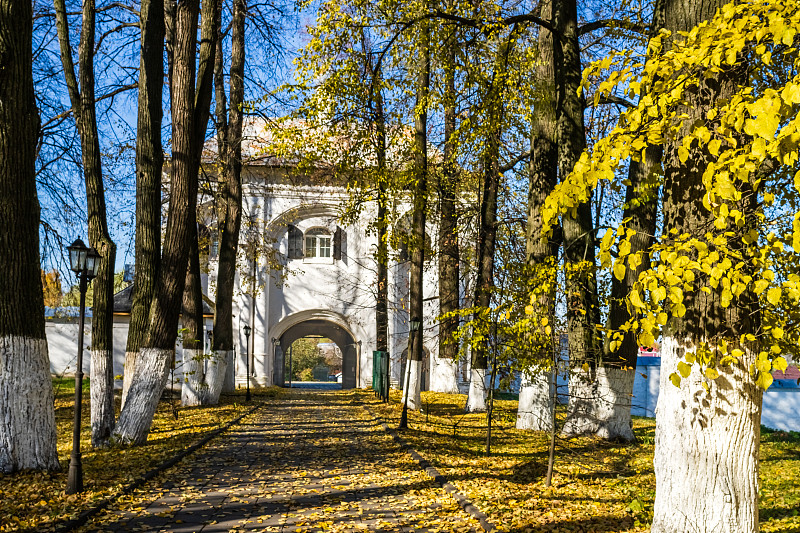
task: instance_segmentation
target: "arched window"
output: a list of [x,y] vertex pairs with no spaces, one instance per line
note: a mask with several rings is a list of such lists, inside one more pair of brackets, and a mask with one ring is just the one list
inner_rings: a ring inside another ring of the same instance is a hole
[[332,241],[330,233],[326,230],[322,228],[315,228],[308,230],[305,234],[305,239],[304,258],[331,258],[332,254]]
[[333,234],[327,229],[322,227],[312,228],[304,232],[290,223],[287,227],[287,253],[288,259],[323,259],[327,262],[327,260],[343,260],[345,245],[345,232],[337,226]]

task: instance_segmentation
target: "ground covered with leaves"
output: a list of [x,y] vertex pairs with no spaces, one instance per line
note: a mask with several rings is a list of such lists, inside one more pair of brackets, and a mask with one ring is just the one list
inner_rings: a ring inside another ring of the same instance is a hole
[[[516,400],[496,400],[490,456],[486,456],[486,414],[462,414],[466,396],[424,392],[422,412],[410,411],[409,428],[401,437],[434,466],[503,531],[570,531],[575,532],[648,531],[656,486],[652,466],[655,420],[634,418],[637,444],[614,444],[590,438],[558,439],[552,487],[545,487],[549,434],[515,430]],[[298,461],[301,454],[289,444],[299,442],[305,455],[321,455],[317,468],[275,460],[265,465],[258,485],[243,480],[230,486],[242,494],[225,493],[225,502],[243,506],[241,525],[266,531],[313,527],[346,528],[348,524],[370,529],[418,528],[429,521],[432,530],[457,530],[456,524],[442,521],[440,514],[459,514],[452,501],[441,497],[419,469],[392,450],[396,472],[386,470],[388,463],[373,471],[364,462],[368,446],[351,442],[356,428],[376,446],[373,457],[386,442],[383,432],[361,406],[392,428],[397,428],[401,412],[399,392],[394,391],[389,405],[379,402],[369,390],[319,393],[269,389],[255,392],[253,405],[263,401],[264,422],[246,419],[236,427],[244,446],[268,446],[272,455]],[[88,387],[84,394],[82,441],[85,493],[67,496],[65,490],[71,443],[73,385],[71,380],[55,381],[59,453],[63,472],[48,474],[26,472],[0,476],[0,531],[45,531],[72,518],[103,499],[120,494],[129,483],[249,409],[241,394],[223,397],[220,407],[180,409],[177,399],[162,400],[146,446],[92,450],[89,440]],[[800,434],[765,430],[761,438],[761,530],[765,532],[800,532]],[[148,486],[175,479],[182,469],[197,474],[194,484],[203,477],[192,462],[225,442],[224,436],[112,505],[128,509],[125,519],[146,527],[141,517],[159,517],[167,531],[182,519],[176,513],[192,509],[188,503],[205,505],[201,499],[188,499],[189,485],[179,483],[154,495]],[[296,415],[311,408],[327,411],[306,427],[322,433],[308,441],[286,424],[297,423]],[[381,513],[402,504],[415,510],[414,524]],[[339,471],[347,461],[360,464],[350,472]],[[271,436],[254,433],[254,427],[263,425]],[[436,511],[417,506],[428,500]],[[266,484],[266,472],[276,479],[272,485]],[[105,519],[119,520],[120,515],[111,513]],[[169,505],[157,499],[175,497]],[[249,477],[260,471],[244,469]],[[262,507],[267,503],[276,507],[270,511]],[[205,524],[218,520],[201,517]],[[336,494],[327,495],[327,484]],[[376,501],[364,500],[364,492]]]
[[[435,467],[481,510],[502,531],[604,532],[619,531],[640,532],[649,530],[655,493],[653,461],[655,419],[634,418],[634,430],[639,442],[635,444],[608,443],[594,438],[557,439],[554,474],[551,488],[544,483],[548,460],[549,434],[515,429],[517,401],[495,400],[490,457],[486,455],[486,414],[463,414],[466,396],[423,392],[423,410],[410,413],[408,430],[402,432],[402,438]],[[761,458],[761,530],[765,532],[800,532],[800,434],[765,430],[762,435]],[[397,428],[401,413],[400,394],[394,390],[389,404],[382,403],[366,392],[365,403],[392,428]]]
[[258,409],[186,459],[115,502],[91,520],[80,532],[134,531],[204,533],[241,532],[338,532],[371,531],[475,533],[481,530],[479,524],[459,507],[456,501],[420,468],[361,404],[361,393],[292,389],[290,393],[260,404]]
[[[246,412],[250,407],[244,404],[244,394],[224,395],[216,407],[182,408],[178,397],[172,398],[168,393],[159,405],[146,446],[92,449],[90,439],[89,400],[89,383],[85,380],[83,392],[81,444],[84,486],[84,493],[68,496],[65,491],[72,444],[74,379],[55,379],[54,383],[59,459],[62,468],[61,472],[53,473],[22,472],[10,475],[0,475],[0,532],[26,530],[43,531],[58,523],[74,518],[103,499],[120,493],[123,488],[164,461],[171,458],[230,420]],[[281,393],[276,389],[266,389],[260,393],[264,398]],[[257,392],[254,401],[262,399]]]

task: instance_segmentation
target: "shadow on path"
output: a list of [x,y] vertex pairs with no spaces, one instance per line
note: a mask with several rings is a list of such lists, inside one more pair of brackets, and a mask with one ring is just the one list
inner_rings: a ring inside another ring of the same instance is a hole
[[293,390],[286,397],[272,400],[229,432],[213,440],[204,449],[99,516],[81,531],[170,531],[177,532],[274,531],[480,531],[479,524],[470,517],[393,442],[359,405],[340,393],[315,390]]

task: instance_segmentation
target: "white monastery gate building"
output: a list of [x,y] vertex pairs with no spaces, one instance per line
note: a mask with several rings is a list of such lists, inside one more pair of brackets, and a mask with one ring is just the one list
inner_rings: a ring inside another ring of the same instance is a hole
[[[336,343],[342,353],[342,388],[367,387],[371,385],[373,352],[376,348],[376,316],[377,272],[375,256],[378,238],[369,229],[378,208],[373,204],[366,204],[355,222],[344,226],[339,217],[348,199],[345,179],[332,177],[322,180],[304,175],[270,157],[259,155],[264,122],[257,121],[246,124],[242,169],[243,213],[234,307],[234,327],[239,333],[236,361],[228,376],[229,384],[235,379],[237,388],[246,382],[245,354],[251,353],[251,384],[284,385],[289,379],[286,367],[288,351],[295,340],[308,336],[326,338]],[[424,389],[446,392],[458,392],[458,375],[456,362],[438,359],[438,330],[436,318],[439,314],[436,260],[432,258],[426,263],[425,308],[422,326],[425,346]],[[398,384],[403,369],[409,334],[408,297],[410,267],[395,254],[390,253],[389,278],[389,348],[392,381]],[[213,220],[209,217],[207,227],[210,242],[204,292],[213,299],[218,241]],[[252,328],[249,351],[242,331],[245,323]],[[201,198],[200,206],[207,205],[209,215],[214,208]]]

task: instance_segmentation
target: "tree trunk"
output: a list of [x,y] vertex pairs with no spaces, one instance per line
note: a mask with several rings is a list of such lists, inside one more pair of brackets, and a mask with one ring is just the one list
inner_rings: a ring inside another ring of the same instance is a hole
[[114,427],[115,411],[113,398],[114,388],[113,365],[113,310],[114,272],[116,249],[108,230],[100,149],[96,118],[94,64],[95,30],[95,0],[87,0],[83,3],[81,37],[79,47],[79,70],[80,86],[76,78],[69,39],[69,29],[64,0],[54,0],[63,71],[81,144],[83,169],[87,199],[88,230],[90,243],[101,254],[100,270],[93,283],[92,334],[92,345],[90,375],[92,445],[98,447],[107,445]]
[[[528,217],[526,231],[526,259],[530,280],[530,295],[534,313],[530,318],[533,323],[529,334],[530,358],[526,363],[531,369],[524,372],[520,392],[516,427],[520,429],[541,430],[551,430],[551,417],[550,372],[556,371],[551,368],[555,314],[555,279],[559,242],[557,237],[549,237],[543,233],[542,208],[547,197],[557,184],[558,166],[557,129],[554,93],[553,34],[549,31],[540,27],[538,39],[539,58],[535,73],[537,88],[531,127],[528,208]],[[552,20],[552,1],[545,0],[539,3],[539,15],[545,20]]]
[[197,227],[195,223],[190,226],[189,255],[183,297],[181,318],[182,326],[182,355],[185,377],[181,395],[183,405],[196,405],[204,403],[205,395],[205,373],[203,369],[203,340],[202,294]]
[[528,430],[548,431],[552,428],[551,417],[552,402],[551,379],[551,372],[540,371],[525,371],[522,375],[522,382],[520,387],[518,408],[516,422],[516,429]]
[[[648,146],[643,161],[630,161],[626,194],[622,218],[627,229],[636,233],[630,238],[630,257],[638,256],[641,262],[635,269],[627,266],[623,280],[612,275],[611,297],[609,305],[609,330],[616,331],[632,317],[625,302],[640,274],[651,268],[650,250],[655,240],[658,194],[657,175],[660,171],[663,148],[659,146]],[[635,441],[630,410],[639,348],[636,331],[623,332],[622,342],[615,353],[610,350],[610,339],[606,340],[603,356],[603,369],[598,378],[598,395],[596,404],[597,436],[611,440]],[[663,14],[664,0],[657,0],[650,32],[655,36],[664,25]]]
[[164,73],[163,57],[165,32],[163,0],[142,0],[140,12],[141,52],[139,73],[136,151],[136,194],[135,269],[131,316],[127,340],[122,399],[123,409],[126,402],[128,390],[137,366],[138,357],[148,329],[150,308],[155,292],[160,262],[161,236],[161,178],[163,159],[161,138],[163,77]]
[[[660,146],[652,146],[647,148],[644,162],[630,162],[623,220],[627,220],[626,227],[636,233],[631,237],[630,256],[638,255],[641,261],[637,268],[628,267],[622,280],[612,277],[609,323],[610,331],[616,331],[631,318],[625,300],[641,273],[651,268],[649,251],[654,241],[658,192],[654,175],[660,168],[662,150]],[[598,369],[598,387],[595,405],[596,433],[599,437],[611,440],[634,441],[635,437],[632,429],[631,402],[639,347],[635,329],[624,333],[621,344],[616,352],[610,352],[608,339],[604,351],[602,368]]]
[[386,162],[386,138],[385,119],[382,100],[379,89],[377,100],[376,111],[377,148],[378,163],[377,234],[378,241],[376,258],[377,268],[376,323],[376,350],[388,353],[388,263],[389,259],[388,240],[388,205]]
[[[456,314],[460,307],[459,251],[456,203],[458,180],[456,157],[456,99],[455,82],[456,31],[454,28],[447,38],[444,70],[445,80],[444,111],[444,162],[443,171],[439,180],[440,219],[439,228],[439,312],[442,317],[439,322],[439,341],[438,360],[452,368],[452,377],[449,367],[438,391],[456,393],[458,389],[456,376],[459,346],[456,337],[460,319]],[[452,10],[452,0],[448,7]]]
[[4,260],[0,262],[0,396],[0,472],[7,473],[25,469],[59,470],[53,394],[47,345],[45,338],[44,310],[39,251],[39,222],[40,210],[36,189],[35,166],[37,138],[40,123],[35,100],[32,73],[32,3],[0,0],[0,63],[0,228],[0,253]]
[[[377,173],[376,177],[377,185],[377,248],[376,257],[377,277],[376,312],[376,350],[388,353],[388,263],[389,259],[388,240],[388,191],[386,159],[386,126],[383,97],[382,77],[380,72],[375,72],[371,54],[367,54],[366,59],[367,74],[371,79],[373,100],[368,104],[371,112],[374,104],[374,114],[371,118],[375,131],[375,148],[377,163]],[[368,45],[367,37],[362,32],[362,42],[365,52]]]
[[[222,384],[215,381],[219,379],[219,357],[213,356],[209,361],[204,358],[202,340],[204,335],[198,235],[195,211],[190,228],[189,254],[184,291],[182,313],[184,330],[183,357],[185,370],[187,364],[191,373],[182,388],[182,404],[187,405],[214,405],[218,403]],[[194,94],[193,115],[193,153],[201,155],[210,111],[210,103],[213,86],[213,74],[219,23],[220,5],[218,0],[210,0],[203,3],[200,54],[197,83]],[[200,157],[192,157],[189,173],[198,180],[200,168]],[[223,378],[226,364],[223,358]]]
[[425,251],[428,167],[427,146],[427,113],[430,70],[430,24],[426,21],[420,31],[420,49],[417,61],[416,100],[415,110],[414,183],[414,206],[412,224],[412,241],[410,284],[410,317],[421,321],[420,330],[410,335],[408,351],[408,390],[404,390],[404,395],[408,395],[408,408],[418,410],[422,406],[420,397],[422,370],[424,326],[423,299],[423,282]]
[[147,336],[144,340],[124,408],[114,435],[117,440],[123,443],[141,444],[145,442],[157,404],[166,382],[173,355],[188,258],[188,250],[184,243],[189,242],[195,217],[197,196],[197,175],[192,173],[193,163],[195,157],[194,98],[196,29],[198,16],[198,0],[184,0],[178,4],[175,43],[175,58],[172,94],[173,148],[172,173],[164,250],[157,281],[158,290],[152,302]]
[[[242,198],[241,171],[241,147],[243,122],[242,107],[244,96],[244,70],[245,54],[244,29],[247,0],[234,0],[231,31],[230,105],[228,111],[229,117],[225,119],[225,96],[221,49],[217,52],[215,71],[217,125],[220,154],[223,160],[221,193],[218,202],[220,211],[219,228],[221,235],[214,323],[213,348],[216,356],[224,359],[226,364],[232,366],[234,354],[233,320],[232,315],[236,262],[241,224]],[[223,385],[223,390],[229,390],[228,386]]]
[[[578,206],[574,214],[565,214],[562,219],[565,255],[565,271],[567,302],[567,321],[570,365],[568,414],[563,430],[564,435],[577,435],[598,430],[593,411],[596,388],[595,375],[601,352],[596,326],[599,322],[599,309],[597,296],[594,233],[590,206],[588,202]],[[556,113],[558,124],[558,167],[562,180],[570,173],[585,148],[584,103],[578,92],[582,75],[577,26],[577,10],[575,0],[554,0],[554,24],[562,37],[554,40],[554,59],[556,68]]]
[[203,401],[206,396],[207,390],[205,378],[205,359],[202,349],[188,349],[184,347],[182,350],[182,363],[183,381],[181,387],[181,404],[184,406],[198,406],[203,405]]
[[[662,337],[662,368],[656,416],[656,439],[654,461],[656,492],[652,529],[654,533],[685,531],[736,533],[758,531],[758,465],[762,392],[754,382],[749,370],[760,350],[757,342],[741,342],[745,334],[758,334],[761,326],[757,296],[747,289],[725,306],[718,288],[706,293],[699,289],[710,285],[710,276],[696,270],[692,290],[684,290],[685,315],[671,315]],[[745,263],[743,275],[750,275],[759,253],[758,244],[747,245],[743,233],[757,226],[757,184],[741,184],[742,199],[731,207],[741,210],[746,220],[743,228],[716,229],[713,223],[716,217],[702,204],[707,192],[702,176],[712,157],[705,146],[693,147],[682,164],[678,155],[681,139],[697,120],[704,120],[710,107],[729,98],[747,79],[747,66],[739,64],[700,81],[698,88],[686,96],[687,104],[679,110],[689,115],[680,132],[664,148],[664,235],[671,235],[671,230],[700,237],[709,233],[711,239],[725,235],[728,247]],[[721,377],[711,381],[701,376],[698,364],[692,365],[691,374],[675,387],[668,378],[686,354],[694,352],[706,342],[717,344],[724,340],[743,351],[743,355],[731,365],[716,365]],[[722,3],[718,1],[667,0],[665,10],[666,28],[673,32],[686,31],[712,16]],[[713,122],[707,126],[712,130],[720,125]]]
[[[512,36],[508,36],[508,41],[498,47],[492,80],[487,90],[486,101],[487,110],[486,143],[482,157],[483,177],[477,251],[477,274],[474,304],[477,310],[473,318],[477,328],[482,333],[483,339],[472,344],[471,379],[466,408],[466,412],[481,412],[486,410],[485,397],[485,377],[488,366],[489,313],[494,285],[494,257],[497,227],[498,192],[500,181],[499,161],[502,132],[504,87],[505,83],[505,71],[512,46]],[[481,383],[473,383],[477,378]]]

